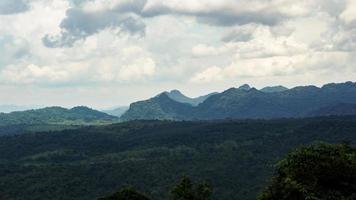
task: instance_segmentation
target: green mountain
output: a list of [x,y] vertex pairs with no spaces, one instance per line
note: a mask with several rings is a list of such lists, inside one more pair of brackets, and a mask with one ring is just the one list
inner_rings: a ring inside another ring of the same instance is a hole
[[183,120],[193,107],[193,106],[187,103],[181,103],[176,101],[169,97],[166,93],[162,93],[162,94],[145,101],[138,102],[131,104],[129,110],[121,116],[121,119],[124,120],[149,119],[158,119],[163,120],[161,119],[172,120]]
[[41,109],[32,110],[15,112],[9,113],[0,113],[0,126],[21,125],[35,125],[50,124],[73,125],[94,124],[104,122],[113,122],[117,120],[117,118],[101,112],[82,106],[81,106],[70,109],[59,107],[49,107]]
[[79,200],[94,199],[111,194],[126,186],[133,186],[155,200],[168,200],[169,193],[181,176],[186,175],[195,180],[207,180],[214,188],[213,199],[226,199],[253,200],[264,187],[274,172],[274,165],[288,153],[294,150],[301,145],[313,144],[322,141],[333,143],[348,141],[352,145],[356,145],[356,116],[343,116],[341,117],[326,117],[301,119],[255,120],[234,120],[182,122],[162,121],[135,121],[96,127],[86,127],[78,129],[55,132],[47,132],[0,137],[0,199],[26,200],[45,199],[57,200],[62,199],[75,199]]
[[[356,83],[350,82],[336,84],[327,84],[320,88],[313,86],[302,86],[278,92],[265,92],[252,88],[248,85],[244,85],[239,88],[231,88],[221,93],[212,95],[195,107],[186,105],[172,99],[170,101],[157,98],[153,98],[147,101],[138,102],[131,104],[130,108],[123,116],[122,120],[145,119],[159,119],[182,120],[204,120],[234,118],[232,119],[261,118],[267,119],[276,118],[286,118],[315,116],[315,112],[325,107],[335,106],[339,104],[356,104]],[[321,116],[325,114],[319,112]]]

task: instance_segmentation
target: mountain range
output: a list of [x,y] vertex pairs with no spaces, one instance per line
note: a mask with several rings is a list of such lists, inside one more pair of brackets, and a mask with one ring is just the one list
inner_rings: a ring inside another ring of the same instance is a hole
[[41,124],[72,125],[88,125],[103,124],[118,122],[120,117],[120,121],[141,120],[150,120],[154,119],[165,120],[206,120],[225,119],[229,118],[236,119],[260,119],[283,118],[308,117],[338,115],[356,115],[356,83],[350,82],[336,83],[327,84],[321,87],[311,86],[300,86],[289,89],[282,86],[266,87],[259,90],[246,84],[236,88],[231,88],[219,93],[216,92],[194,98],[187,97],[178,90],[174,90],[167,92],[163,92],[147,100],[132,103],[129,107],[118,107],[112,110],[98,111],[84,106],[80,106],[69,109],[58,107],[49,107],[24,111],[17,111],[9,113],[0,113],[0,126],[27,125]]
[[282,86],[268,87],[258,90],[246,84],[238,88],[231,88],[219,93],[213,93],[205,96],[199,100],[192,104],[191,98],[186,97],[178,91],[164,92],[148,100],[132,103],[128,111],[122,115],[121,119],[126,121],[131,120],[143,119],[176,120],[208,120],[232,118],[237,119],[244,119],[248,118],[259,119],[307,117],[314,116],[356,114],[355,108],[356,102],[356,83],[349,82],[343,83],[333,83],[327,84],[321,87],[311,86],[300,86],[289,89]]

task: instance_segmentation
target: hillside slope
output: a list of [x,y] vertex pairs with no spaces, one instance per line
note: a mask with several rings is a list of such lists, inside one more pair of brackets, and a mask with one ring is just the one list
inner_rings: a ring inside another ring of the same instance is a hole
[[121,116],[121,119],[126,121],[130,120],[145,119],[150,119],[181,120],[185,119],[188,114],[190,113],[193,106],[187,103],[181,103],[174,100],[169,97],[165,92],[155,97],[145,101],[138,102],[131,104],[129,110]]

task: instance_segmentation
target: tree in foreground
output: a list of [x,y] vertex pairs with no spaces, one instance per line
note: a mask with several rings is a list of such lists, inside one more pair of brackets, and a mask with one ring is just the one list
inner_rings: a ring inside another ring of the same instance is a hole
[[321,144],[304,147],[290,154],[284,159],[277,164],[277,171],[270,183],[260,195],[259,194],[258,200],[351,200],[356,199],[356,150],[345,144],[334,145],[322,143]]
[[204,182],[202,183],[193,183],[188,177],[184,176],[181,180],[174,188],[171,192],[172,196],[172,200],[209,200],[211,199],[212,191],[212,187],[208,184]]
[[131,187],[127,187],[129,188],[125,188],[116,193],[114,193],[113,195],[106,197],[100,198],[97,200],[150,200],[150,199],[141,193],[137,191],[133,188]]

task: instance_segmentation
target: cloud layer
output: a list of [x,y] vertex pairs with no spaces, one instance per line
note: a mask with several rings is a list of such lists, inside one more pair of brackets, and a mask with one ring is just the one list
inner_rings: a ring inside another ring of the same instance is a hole
[[[76,87],[80,88],[101,87],[111,87],[117,89],[145,87],[146,89],[138,91],[138,99],[151,95],[166,87],[177,87],[197,95],[206,90],[218,90],[238,84],[248,82],[262,86],[274,84],[292,86],[299,84],[317,84],[346,80],[356,76],[356,3],[352,0],[326,0],[304,1],[280,0],[226,0],[222,1],[210,0],[52,0],[1,0],[0,6],[0,83],[5,87],[14,87],[20,92],[23,85],[30,85],[37,88],[51,88]],[[122,97],[129,95],[123,92]]]

